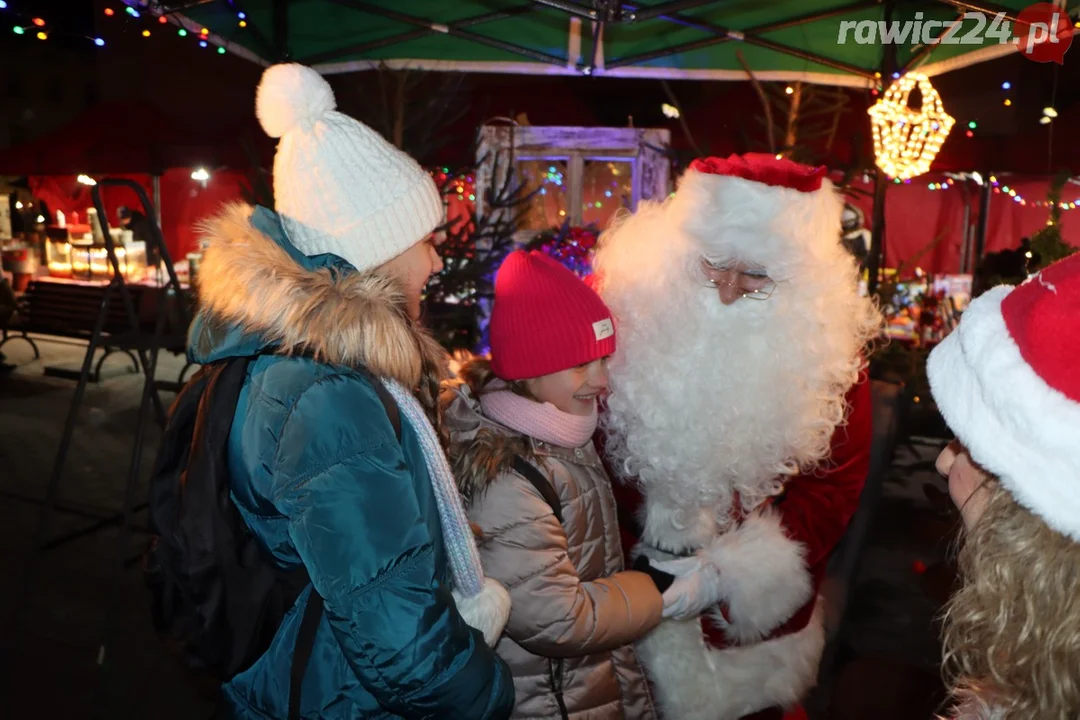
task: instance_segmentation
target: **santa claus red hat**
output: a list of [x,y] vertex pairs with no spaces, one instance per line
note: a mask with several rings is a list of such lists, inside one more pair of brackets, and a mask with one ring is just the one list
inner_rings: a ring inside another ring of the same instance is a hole
[[776,155],[750,153],[724,158],[714,157],[695,159],[681,180],[670,206],[681,227],[699,240],[710,259],[739,259],[769,266],[810,258],[826,245],[839,247],[842,200],[826,176],[827,168],[804,165]]
[[995,475],[1018,502],[1041,517],[1050,527],[1080,542],[1080,376],[1077,359],[1080,355],[1080,254],[1053,264],[1018,287],[998,286],[971,302],[958,327],[930,354],[927,369],[933,395],[947,423],[977,463]]

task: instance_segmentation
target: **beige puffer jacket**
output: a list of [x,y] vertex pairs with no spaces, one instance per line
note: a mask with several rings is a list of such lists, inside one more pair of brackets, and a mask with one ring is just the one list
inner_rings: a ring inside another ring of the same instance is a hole
[[[661,621],[662,598],[648,575],[623,569],[615,502],[607,475],[592,444],[570,450],[525,437],[480,415],[479,404],[466,384],[445,387],[441,400],[458,482],[468,502],[470,520],[480,531],[479,549],[485,573],[506,585],[513,601],[509,622],[495,650],[511,667],[517,697],[513,718],[543,718],[656,720],[656,714],[645,677],[631,644]],[[561,501],[563,522],[560,526],[550,506],[530,482],[511,468],[517,454],[548,475]],[[561,685],[566,714],[562,714],[556,689]]]

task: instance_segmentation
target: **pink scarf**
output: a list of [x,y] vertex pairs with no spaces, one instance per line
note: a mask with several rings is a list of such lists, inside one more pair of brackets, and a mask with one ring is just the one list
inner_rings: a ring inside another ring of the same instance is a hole
[[597,425],[597,413],[595,406],[591,415],[583,416],[563,412],[550,403],[542,403],[534,401],[508,390],[498,390],[481,395],[480,402],[484,415],[501,424],[535,439],[565,448],[578,448],[591,441]]

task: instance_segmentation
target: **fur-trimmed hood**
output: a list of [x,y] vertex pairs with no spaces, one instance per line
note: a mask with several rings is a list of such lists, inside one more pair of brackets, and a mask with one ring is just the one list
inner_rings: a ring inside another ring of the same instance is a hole
[[440,399],[444,431],[446,435],[449,455],[458,486],[464,497],[469,500],[481,493],[500,475],[511,471],[515,456],[519,455],[530,462],[534,461],[535,453],[528,438],[522,434],[498,424],[482,415],[476,393],[465,380],[457,379],[444,383]]
[[446,357],[441,348],[408,317],[402,289],[393,280],[371,271],[361,273],[336,255],[305,256],[290,243],[279,217],[265,208],[234,203],[203,224],[202,231],[208,245],[197,277],[200,313],[191,327],[188,352],[192,361],[202,364],[226,357],[255,354],[270,349],[281,354],[309,354],[322,363],[347,366],[365,365],[378,376],[396,379],[407,387],[416,387],[426,371],[440,374]]

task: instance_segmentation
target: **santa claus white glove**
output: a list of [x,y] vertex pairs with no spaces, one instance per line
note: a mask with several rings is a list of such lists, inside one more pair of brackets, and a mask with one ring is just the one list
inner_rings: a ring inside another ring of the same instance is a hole
[[696,556],[674,560],[653,562],[653,567],[674,576],[675,580],[663,594],[663,617],[681,620],[697,616],[710,607],[716,604],[721,596],[720,573],[716,567]]

